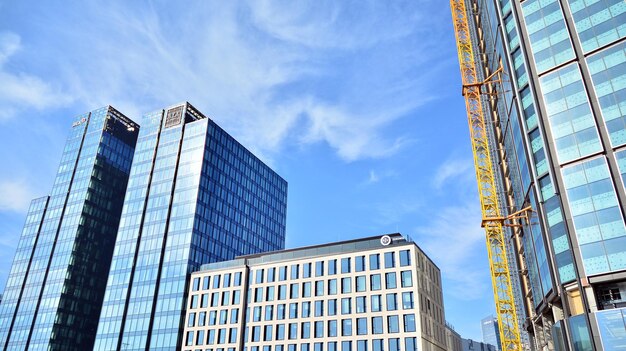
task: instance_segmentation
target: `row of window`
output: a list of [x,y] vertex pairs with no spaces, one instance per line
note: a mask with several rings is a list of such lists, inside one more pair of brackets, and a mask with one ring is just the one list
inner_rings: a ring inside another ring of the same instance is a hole
[[[402,316],[394,315],[386,317],[386,329],[383,323],[383,317],[362,318],[357,318],[354,322],[350,319],[310,322],[294,323],[251,327],[245,331],[244,340],[250,342],[261,342],[287,340],[301,340],[299,339],[342,337],[357,335],[371,335],[394,334],[402,332],[408,333],[417,331],[415,318],[415,314],[406,314]],[[221,328],[208,330],[188,331],[186,335],[186,345],[220,345],[238,343],[238,328]],[[399,322],[402,317],[402,328]]]
[[[404,310],[414,309],[414,297],[413,292],[405,292],[400,295],[402,300],[398,303],[398,294],[394,293],[386,294],[383,301],[383,295],[373,295],[368,298],[364,296],[353,298],[332,299],[326,301],[320,300],[312,302],[308,301],[298,303],[258,306],[246,309],[246,322],[251,320],[254,322],[291,319],[329,316],[342,315],[349,315],[353,313],[382,312],[384,304],[386,311],[397,311],[400,307]],[[230,309],[224,309],[219,311],[199,312],[190,312],[187,325],[190,327],[207,325],[211,326],[219,324],[224,325],[228,323],[235,324],[239,322],[239,308]]]
[[[356,344],[356,351],[368,351],[368,347],[371,347],[371,351],[385,351],[385,349],[389,351],[417,351],[416,337],[406,337],[404,340],[404,349],[401,349],[401,338],[377,339],[369,340],[343,341],[339,343],[335,341],[325,342],[319,342],[313,343],[313,351],[353,351],[353,343]],[[278,345],[273,346],[274,351],[285,351],[285,345],[288,351],[311,351],[311,343],[301,343],[298,348],[298,344]],[[272,345],[265,345],[261,347],[257,346],[251,346],[249,351],[272,351]],[[236,351],[235,347],[227,348],[206,348],[204,351]],[[193,345],[193,333],[187,333],[187,346]],[[203,351],[202,349],[185,349],[185,351]],[[244,347],[243,351],[248,351],[248,347]],[[341,344],[341,350],[338,349],[338,344]]]
[[[333,259],[326,261],[316,261],[314,268],[312,263],[294,264],[289,267],[289,279],[309,278],[313,276],[320,277],[326,275],[334,275],[338,273],[338,267],[340,273],[362,272],[366,270],[366,256],[362,255],[360,256],[343,258],[339,260]],[[280,268],[272,267],[265,269],[257,269],[250,276],[250,283],[260,284],[266,282],[283,281],[287,280],[288,266],[281,266]],[[367,262],[369,262],[369,270],[376,270],[381,269],[380,254],[376,253],[369,255]],[[396,256],[394,251],[384,253],[384,268],[396,268]],[[411,259],[410,250],[401,250],[399,254],[400,261],[398,266],[403,267],[411,265]]]

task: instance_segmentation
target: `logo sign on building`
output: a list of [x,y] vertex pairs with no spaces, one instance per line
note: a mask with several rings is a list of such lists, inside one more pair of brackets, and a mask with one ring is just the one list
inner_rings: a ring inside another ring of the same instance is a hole
[[180,125],[182,121],[183,106],[178,106],[167,111],[166,119],[165,124],[165,128],[168,128],[173,126]]
[[81,120],[75,121],[72,125],[72,127],[75,127],[80,125],[86,122],[87,120],[88,119],[84,117],[80,119]]
[[392,238],[390,236],[386,235],[385,235],[381,237],[380,241],[381,245],[386,246],[390,245],[392,242]]

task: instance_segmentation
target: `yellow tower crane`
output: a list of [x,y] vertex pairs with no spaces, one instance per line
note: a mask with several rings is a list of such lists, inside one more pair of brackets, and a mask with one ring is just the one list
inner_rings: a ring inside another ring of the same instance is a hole
[[513,350],[521,351],[522,347],[508,261],[507,259],[505,237],[503,228],[505,220],[518,217],[525,209],[507,217],[501,216],[495,181],[495,173],[489,149],[489,142],[487,128],[481,100],[482,86],[490,82],[502,69],[497,70],[484,81],[479,81],[470,32],[468,15],[465,0],[450,0],[463,86],[463,94],[466,104],[477,181],[482,213],[482,221],[481,225],[485,228],[488,254],[502,350],[507,351]]

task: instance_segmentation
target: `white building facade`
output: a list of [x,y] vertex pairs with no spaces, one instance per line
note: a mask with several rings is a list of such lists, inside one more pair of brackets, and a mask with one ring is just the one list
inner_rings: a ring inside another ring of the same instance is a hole
[[398,233],[349,241],[240,257],[234,260],[206,265],[191,275],[182,351],[446,351],[445,320],[440,270],[419,247]]

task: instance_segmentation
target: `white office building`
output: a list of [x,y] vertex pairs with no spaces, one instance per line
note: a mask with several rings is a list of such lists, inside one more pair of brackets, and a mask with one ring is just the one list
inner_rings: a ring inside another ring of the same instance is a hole
[[235,260],[205,265],[191,276],[187,304],[183,351],[446,351],[446,333],[440,270],[416,244],[399,234],[387,235],[301,248],[239,257]]

